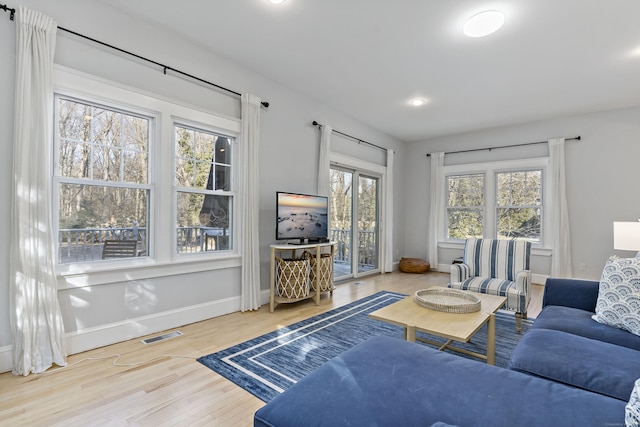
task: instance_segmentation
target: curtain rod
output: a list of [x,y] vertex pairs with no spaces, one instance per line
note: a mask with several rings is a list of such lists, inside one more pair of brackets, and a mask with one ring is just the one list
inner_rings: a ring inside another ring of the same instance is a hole
[[[464,150],[448,152],[445,152],[445,154],[451,154],[471,152],[488,150],[489,151],[496,149],[508,148],[515,147],[532,145],[541,144],[545,144],[549,141],[540,141],[538,142],[524,143],[520,144],[516,144],[504,146],[498,146],[485,148],[481,148]],[[576,136],[578,137],[566,138],[565,137],[565,141],[575,140],[580,141],[582,136]],[[426,156],[429,157],[431,156],[431,153],[427,153]]]
[[16,8],[10,8],[6,5],[2,4],[0,4],[0,10],[4,10],[6,12],[10,13],[10,20],[13,21],[15,17]]
[[[352,136],[336,130],[332,128],[332,132],[333,132],[352,139],[360,143],[364,143],[373,147],[377,148],[381,150],[387,151],[387,148],[382,147],[366,141]],[[323,126],[323,125],[314,120],[312,123],[315,126],[319,127]]]
[[[163,73],[166,75],[168,70],[175,73],[214,87],[221,90],[240,97],[242,94],[233,90],[224,87],[172,67],[158,62],[134,53],[115,46],[76,32],[63,27],[58,26],[57,28],[62,31],[72,34],[76,36],[90,41],[136,58],[153,64],[163,69]],[[14,20],[15,14],[15,8],[10,8],[6,5],[0,4],[0,9],[10,13],[10,20]],[[269,108],[269,102],[264,101],[260,103],[266,108]]]

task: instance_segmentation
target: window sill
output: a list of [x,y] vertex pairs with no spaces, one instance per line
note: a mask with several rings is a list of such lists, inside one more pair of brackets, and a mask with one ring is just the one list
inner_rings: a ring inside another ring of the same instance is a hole
[[[464,250],[464,242],[446,241],[438,241],[438,247],[444,249],[451,249]],[[553,250],[550,248],[532,245],[532,249],[531,254],[535,256],[542,256],[549,257],[553,255]]]
[[224,257],[188,259],[180,258],[172,261],[158,262],[149,258],[137,260],[113,261],[91,265],[80,265],[72,266],[66,271],[57,274],[58,290],[79,288],[137,280],[149,279],[169,276],[241,267],[241,257],[237,254],[230,254]]

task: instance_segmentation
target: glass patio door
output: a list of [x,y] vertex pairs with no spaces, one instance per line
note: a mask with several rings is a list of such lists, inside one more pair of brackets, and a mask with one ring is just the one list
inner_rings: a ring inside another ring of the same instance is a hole
[[331,167],[331,194],[330,198],[331,230],[330,234],[331,240],[336,242],[336,247],[334,261],[334,280],[340,280],[379,270],[379,178],[367,175],[358,171]]

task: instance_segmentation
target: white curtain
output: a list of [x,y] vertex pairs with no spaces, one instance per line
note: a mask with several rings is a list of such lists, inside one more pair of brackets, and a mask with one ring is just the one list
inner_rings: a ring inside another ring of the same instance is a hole
[[393,208],[394,204],[393,193],[393,175],[394,153],[393,149],[387,149],[386,183],[386,188],[385,227],[385,253],[384,272],[393,272]]
[[10,262],[10,316],[12,335],[13,375],[25,375],[43,372],[54,364],[65,367],[66,361],[63,321],[57,295],[57,283],[55,273],[55,240],[53,235],[51,182],[52,174],[51,164],[53,117],[53,100],[51,80],[56,34],[56,23],[50,18],[35,11],[19,7],[16,17],[17,32],[13,156],[13,181]]
[[553,252],[551,270],[551,277],[564,277],[568,278],[572,277],[572,266],[569,217],[566,193],[565,170],[565,142],[564,138],[558,138],[548,140],[549,147],[550,169],[550,180],[552,203],[553,228],[552,232],[553,240]]
[[429,260],[430,267],[433,269],[438,269],[438,241],[439,235],[438,228],[444,213],[444,171],[443,173],[445,152],[438,152],[436,153],[431,153],[430,190],[430,196],[428,200],[429,206],[429,240],[428,244]]
[[261,100],[253,94],[243,94],[241,98],[242,104],[242,129],[241,148],[242,176],[240,180],[241,215],[240,223],[241,237],[241,255],[242,259],[241,276],[241,311],[256,310],[260,308],[260,268],[259,245],[259,149]]
[[323,196],[330,196],[330,142],[332,131],[332,127],[327,125],[323,125],[320,127],[321,133],[318,168],[317,189],[317,194]]

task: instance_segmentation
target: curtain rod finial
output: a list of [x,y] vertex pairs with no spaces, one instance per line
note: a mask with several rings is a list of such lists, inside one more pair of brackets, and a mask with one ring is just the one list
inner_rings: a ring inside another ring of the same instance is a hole
[[265,102],[261,102],[261,103],[265,108],[269,108],[269,104],[270,106],[269,102],[263,101]]
[[15,8],[11,8],[7,5],[3,4],[0,4],[0,10],[3,10],[10,13],[10,20],[13,21],[15,20],[15,16],[16,10]]

